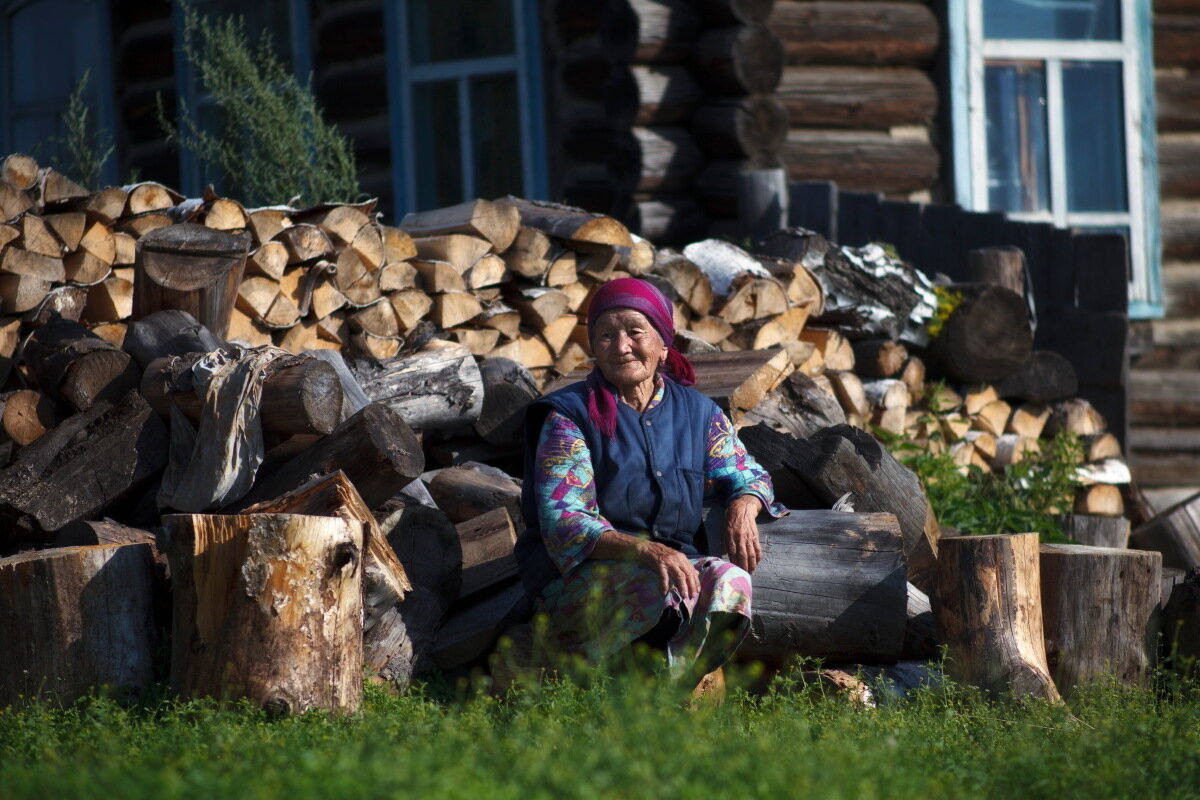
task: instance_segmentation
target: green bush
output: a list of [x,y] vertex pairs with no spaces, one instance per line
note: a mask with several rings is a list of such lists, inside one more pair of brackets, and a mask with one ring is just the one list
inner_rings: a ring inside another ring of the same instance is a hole
[[333,125],[325,122],[309,82],[301,85],[277,55],[268,36],[264,35],[255,46],[249,41],[242,18],[212,19],[201,14],[190,3],[180,0],[184,21],[183,51],[192,67],[201,91],[210,96],[220,120],[217,133],[205,129],[194,110],[181,105],[179,125],[172,123],[159,96],[158,111],[160,123],[170,138],[195,155],[208,174],[221,174],[221,190],[252,204],[284,203],[298,196],[304,202],[354,201],[359,193],[354,154],[351,144]]
[[71,162],[59,165],[59,170],[85,187],[96,187],[104,165],[114,152],[113,139],[107,131],[96,130],[90,120],[90,110],[84,98],[87,86],[90,80],[90,69],[86,69],[68,99],[68,104],[60,118],[65,130],[65,136],[53,138],[53,142]]

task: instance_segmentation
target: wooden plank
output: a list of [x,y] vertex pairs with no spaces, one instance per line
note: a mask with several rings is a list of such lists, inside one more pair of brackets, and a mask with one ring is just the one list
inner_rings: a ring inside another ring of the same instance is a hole
[[878,191],[890,194],[903,194],[930,189],[939,181],[940,155],[931,144],[922,140],[893,138],[887,133],[867,131],[809,130],[792,128],[781,154],[791,180],[834,180],[844,189],[854,191]]
[[1131,372],[1128,385],[1129,409],[1132,422],[1136,425],[1156,425],[1167,421],[1176,426],[1200,426],[1200,371],[1153,371],[1140,369]]
[[1116,312],[1103,312],[1072,308],[1061,308],[1051,316],[1040,320],[1039,331],[1044,334],[1048,349],[1054,350],[1067,358],[1075,368],[1080,385],[1119,387],[1127,385],[1129,370],[1129,324],[1127,315]]
[[794,227],[802,227],[815,231],[831,241],[839,242],[837,225],[838,219],[838,186],[832,181],[800,181],[789,183],[789,214],[788,225]]
[[838,128],[887,130],[896,126],[930,126],[938,107],[937,89],[927,71],[911,68],[847,67],[843,66],[787,66],[776,95],[787,110],[790,124],[797,127]]
[[863,246],[872,240],[877,224],[878,209],[883,197],[878,192],[868,193],[848,192],[844,191],[839,193],[838,202],[838,230],[840,237],[838,244],[846,246]]
[[885,200],[880,205],[875,240],[893,245],[901,258],[913,262],[919,252],[918,241],[920,226],[920,218],[923,211],[923,205],[919,203]]
[[1073,238],[1073,267],[1077,302],[1080,307],[1096,311],[1127,312],[1129,299],[1128,285],[1130,277],[1129,245],[1125,235],[1114,233],[1091,233],[1077,232]]
[[847,64],[924,66],[930,63],[937,51],[940,30],[937,19],[929,6],[916,2],[778,2],[773,10],[768,24],[783,42],[788,64]]

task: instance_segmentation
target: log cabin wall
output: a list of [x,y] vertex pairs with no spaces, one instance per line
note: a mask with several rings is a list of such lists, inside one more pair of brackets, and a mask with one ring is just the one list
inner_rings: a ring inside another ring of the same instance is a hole
[[556,199],[616,216],[656,243],[679,244],[719,232],[736,233],[736,174],[741,167],[780,167],[786,135],[786,111],[774,93],[782,75],[783,46],[766,25],[774,0],[603,0],[587,3],[559,0],[548,6],[544,47],[549,96],[547,124],[558,155],[552,165]]
[[889,197],[927,200],[937,195],[941,157],[936,145],[935,124],[940,98],[934,72],[941,32],[940,21],[927,3],[872,0],[857,2],[815,0],[778,0],[767,24],[783,44],[786,62],[777,95],[788,113],[789,127],[783,157],[791,181],[834,180],[843,191],[883,193]]
[[1149,349],[1135,361],[1130,392],[1131,436],[1131,465],[1139,484],[1150,487],[1181,487],[1180,491],[1162,490],[1161,500],[1168,504],[1181,493],[1193,492],[1200,481],[1195,467],[1200,460],[1200,323],[1200,3],[1196,0],[1153,0],[1154,50],[1160,183],[1160,213],[1163,248],[1163,287],[1167,318],[1139,324],[1141,337]]

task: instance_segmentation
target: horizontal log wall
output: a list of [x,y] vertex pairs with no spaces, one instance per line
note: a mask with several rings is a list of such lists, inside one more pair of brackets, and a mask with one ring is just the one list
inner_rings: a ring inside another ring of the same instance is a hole
[[1143,486],[1197,486],[1195,466],[1200,455],[1200,418],[1193,414],[1195,384],[1200,377],[1200,3],[1193,0],[1153,0],[1154,48],[1160,183],[1160,217],[1163,248],[1163,287],[1167,318],[1145,324],[1154,346],[1138,360],[1130,392],[1131,440],[1130,462],[1137,480]]
[[897,198],[927,198],[938,186],[942,156],[931,142],[940,96],[932,73],[941,34],[939,20],[928,4],[920,2],[817,0],[778,0],[768,24],[784,45],[785,65],[777,96],[789,116],[790,130],[782,153],[790,181],[834,180],[843,190],[883,193]]

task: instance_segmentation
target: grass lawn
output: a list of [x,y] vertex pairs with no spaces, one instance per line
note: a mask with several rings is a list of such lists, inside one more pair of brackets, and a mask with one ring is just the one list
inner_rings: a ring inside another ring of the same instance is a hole
[[721,709],[690,711],[648,683],[625,680],[581,688],[567,683],[518,692],[502,699],[479,695],[449,699],[429,686],[399,699],[372,688],[359,715],[341,718],[318,714],[272,721],[256,710],[162,700],[125,710],[106,700],[85,700],[66,710],[40,705],[0,712],[0,798],[173,798],[177,797],[384,798],[717,798],[1200,798],[1200,690],[1192,685],[1168,694],[1100,687],[1075,695],[1068,707],[1034,703],[989,703],[962,689],[921,690],[905,702],[879,709],[856,708],[803,687],[784,687],[758,697],[734,691]]

